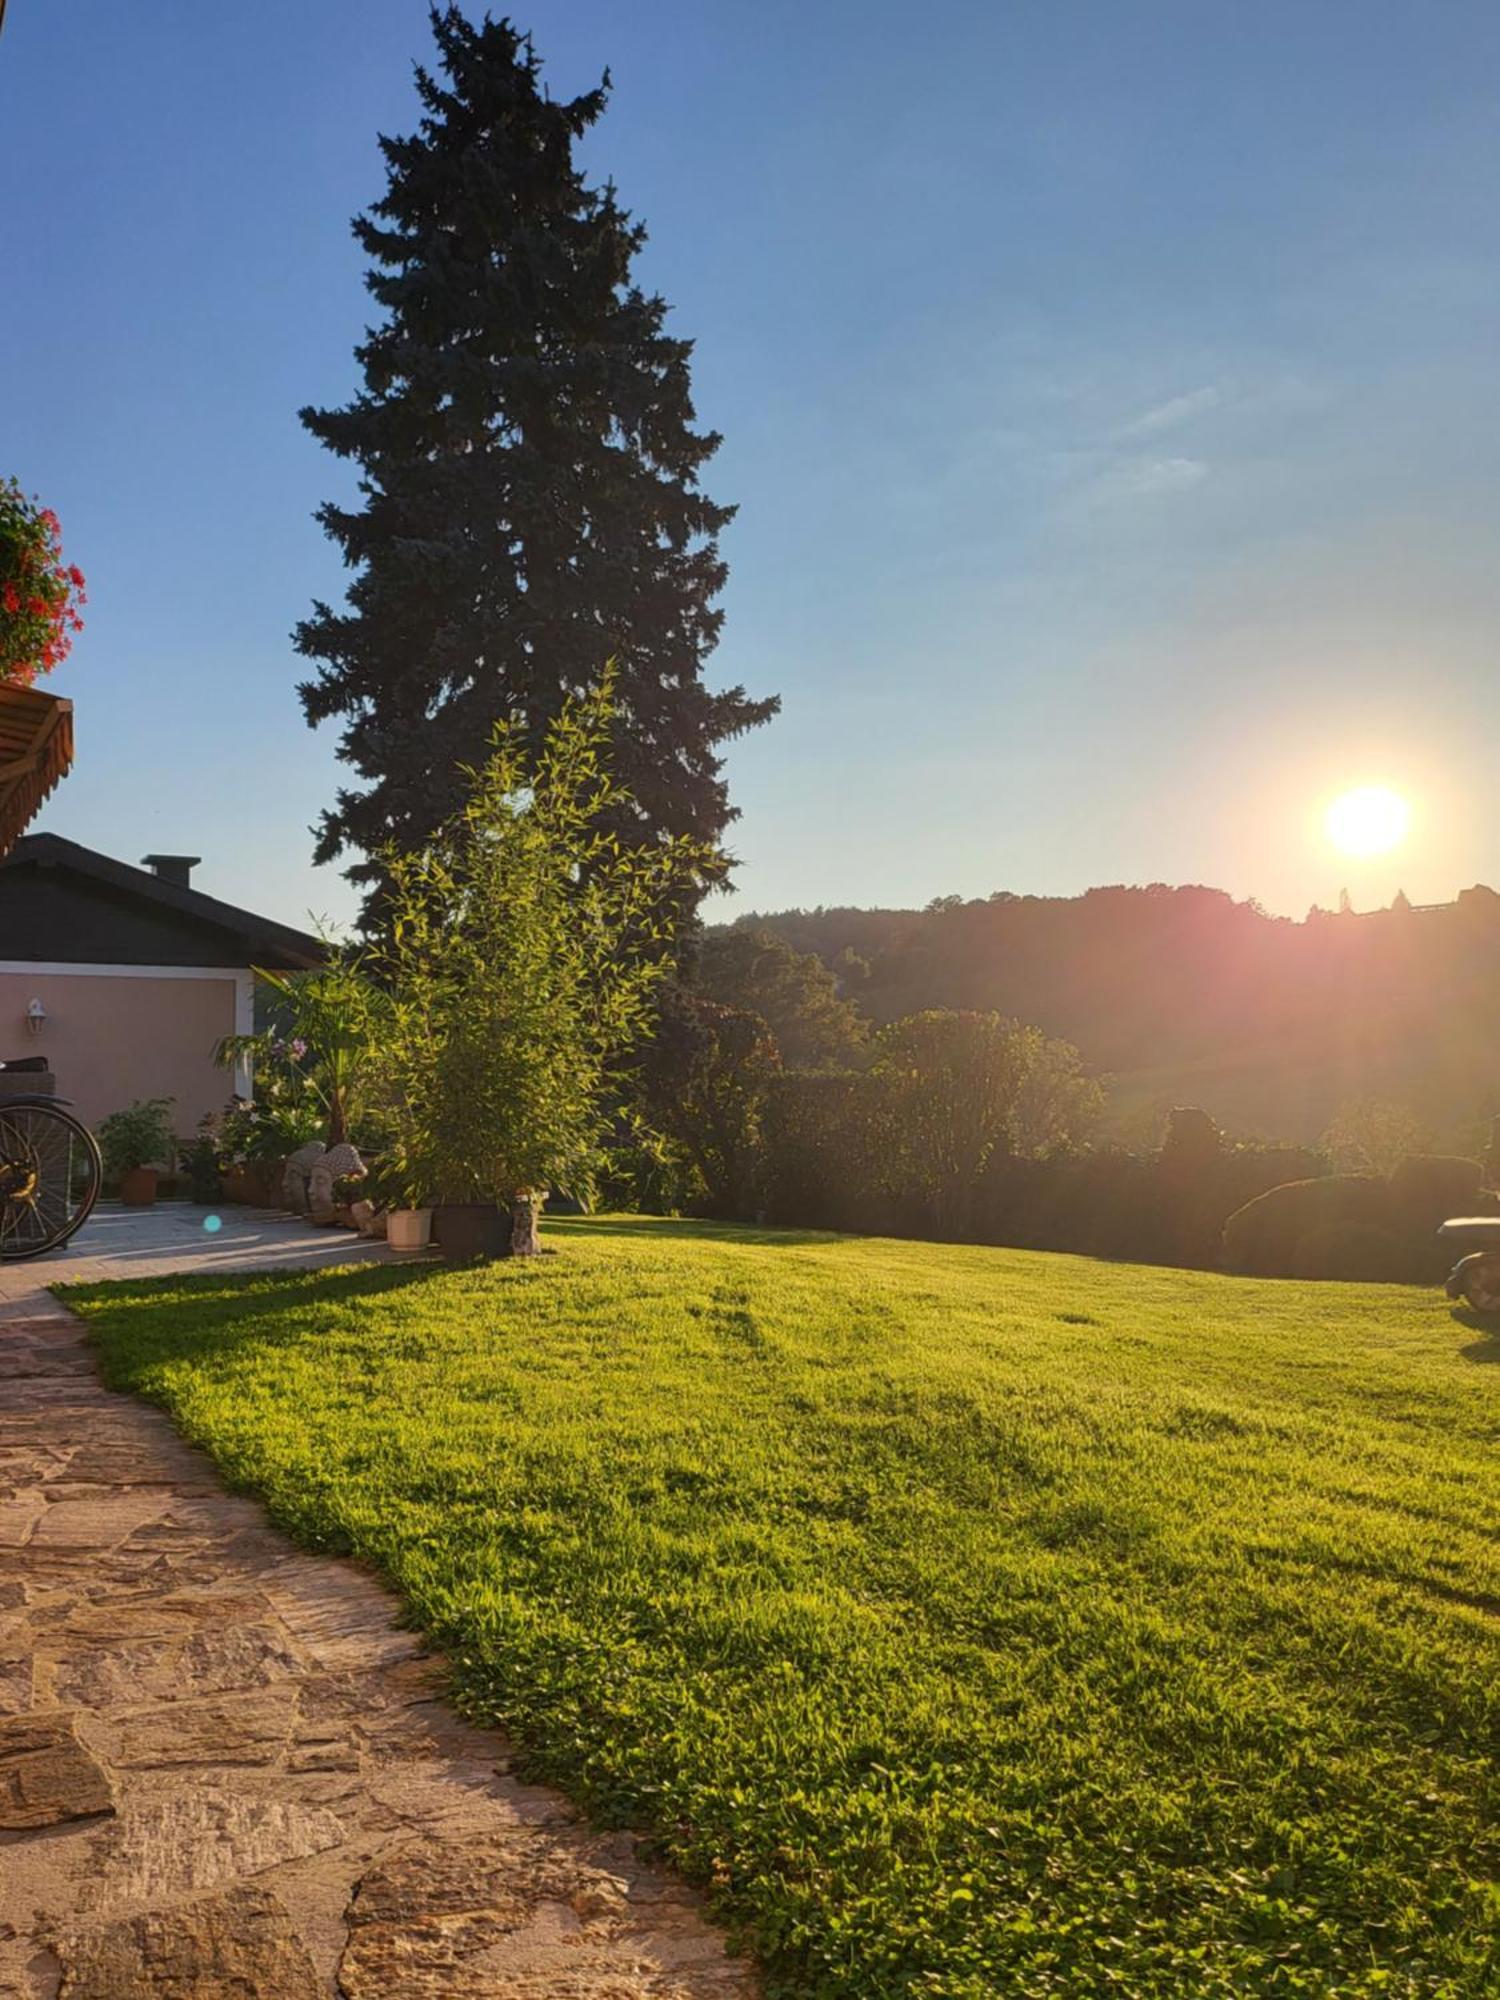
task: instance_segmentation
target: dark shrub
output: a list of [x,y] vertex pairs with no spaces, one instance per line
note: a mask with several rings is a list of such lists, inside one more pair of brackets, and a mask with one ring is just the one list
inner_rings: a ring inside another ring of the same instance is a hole
[[1163,1174],[1187,1178],[1209,1169],[1218,1161],[1224,1149],[1224,1138],[1219,1126],[1207,1112],[1193,1105],[1171,1109],[1158,1158]]
[[1452,1249],[1436,1236],[1441,1223],[1455,1216],[1500,1213],[1500,1197],[1482,1188],[1483,1172],[1478,1160],[1439,1155],[1411,1155],[1399,1162],[1388,1182],[1388,1208],[1391,1228],[1402,1244],[1405,1271],[1412,1281],[1439,1281],[1454,1262]]
[[1294,1268],[1288,1275],[1306,1279],[1355,1280],[1370,1282],[1400,1282],[1412,1279],[1411,1261],[1406,1245],[1391,1230],[1369,1222],[1347,1221],[1320,1224],[1302,1237],[1292,1256]]
[[862,1073],[823,1072],[784,1072],[767,1091],[760,1125],[766,1154],[765,1186],[768,1214],[784,1224],[878,1234],[895,1233],[899,1218],[896,1204],[881,1192],[875,1121],[871,1117],[869,1083]]
[[1183,1172],[1182,1157],[1165,1145],[1156,1162],[1156,1205],[1139,1250],[1134,1253],[1160,1262],[1212,1268],[1221,1262],[1223,1229],[1227,1218],[1255,1197],[1290,1182],[1327,1176],[1327,1164],[1322,1155],[1307,1149],[1244,1143],[1201,1154],[1195,1171]]
[[975,1236],[981,1242],[1116,1258],[1148,1258],[1153,1254],[1155,1198],[1150,1162],[1121,1150],[1059,1154],[1040,1160],[1003,1156],[991,1160],[975,1194]]
[[1392,1220],[1401,1226],[1434,1230],[1445,1220],[1463,1214],[1494,1212],[1494,1198],[1481,1195],[1482,1169],[1478,1160],[1438,1155],[1408,1155],[1392,1171],[1389,1182]]
[[1336,1225],[1362,1224],[1383,1231],[1388,1221],[1387,1186],[1380,1177],[1339,1175],[1288,1183],[1265,1192],[1232,1213],[1223,1227],[1225,1259],[1231,1269],[1254,1275],[1302,1276],[1298,1266],[1299,1249],[1305,1238]]

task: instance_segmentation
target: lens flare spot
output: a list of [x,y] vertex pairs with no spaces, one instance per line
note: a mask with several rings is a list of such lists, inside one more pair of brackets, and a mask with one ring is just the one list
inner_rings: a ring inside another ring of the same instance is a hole
[[202,1226],[205,1232],[212,1234],[219,1232],[223,1226],[222,1217],[211,1212],[203,1218]]

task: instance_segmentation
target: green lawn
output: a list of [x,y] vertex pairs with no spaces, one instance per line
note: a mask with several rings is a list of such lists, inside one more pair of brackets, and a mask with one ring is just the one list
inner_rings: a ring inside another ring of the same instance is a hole
[[552,1224],[548,1259],[469,1272],[403,1268],[107,1286],[69,1294],[88,1313],[112,1382],[155,1398],[302,1542],[376,1562],[453,1657],[460,1702],[511,1731],[532,1774],[560,1783],[599,1817],[649,1828],[759,1956],[777,1996],[1472,1995],[1500,1992],[1496,1719],[1500,1698],[1499,1346],[1432,1294],[1401,1288],[1256,1282],[1023,1253],[628,1220]]

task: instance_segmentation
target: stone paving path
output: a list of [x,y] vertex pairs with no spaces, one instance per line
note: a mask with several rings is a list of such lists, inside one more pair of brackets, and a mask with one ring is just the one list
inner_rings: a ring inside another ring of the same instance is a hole
[[757,1989],[681,1883],[643,1863],[630,1836],[588,1836],[555,1793],[523,1786],[509,1774],[504,1739],[461,1723],[437,1697],[440,1664],[395,1625],[394,1601],[354,1565],[297,1554],[251,1501],[226,1495],[207,1459],[182,1443],[164,1414],[101,1387],[80,1326],[31,1282],[0,1296],[0,1995],[9,2000],[629,2000],[747,2000]]

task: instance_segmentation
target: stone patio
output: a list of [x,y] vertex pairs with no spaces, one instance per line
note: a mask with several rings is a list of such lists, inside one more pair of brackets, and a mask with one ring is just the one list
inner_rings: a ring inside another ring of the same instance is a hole
[[220,1232],[203,1231],[201,1210],[102,1211],[62,1258],[0,1269],[0,1995],[6,2000],[327,2000],[745,2000],[756,1988],[681,1883],[643,1863],[630,1836],[589,1836],[557,1795],[516,1781],[501,1736],[462,1724],[440,1700],[441,1663],[397,1626],[394,1600],[353,1564],[297,1554],[251,1501],[226,1495],[207,1459],[181,1442],[164,1414],[101,1387],[78,1324],[41,1287],[59,1280],[341,1262],[390,1252],[253,1211],[226,1211]]

